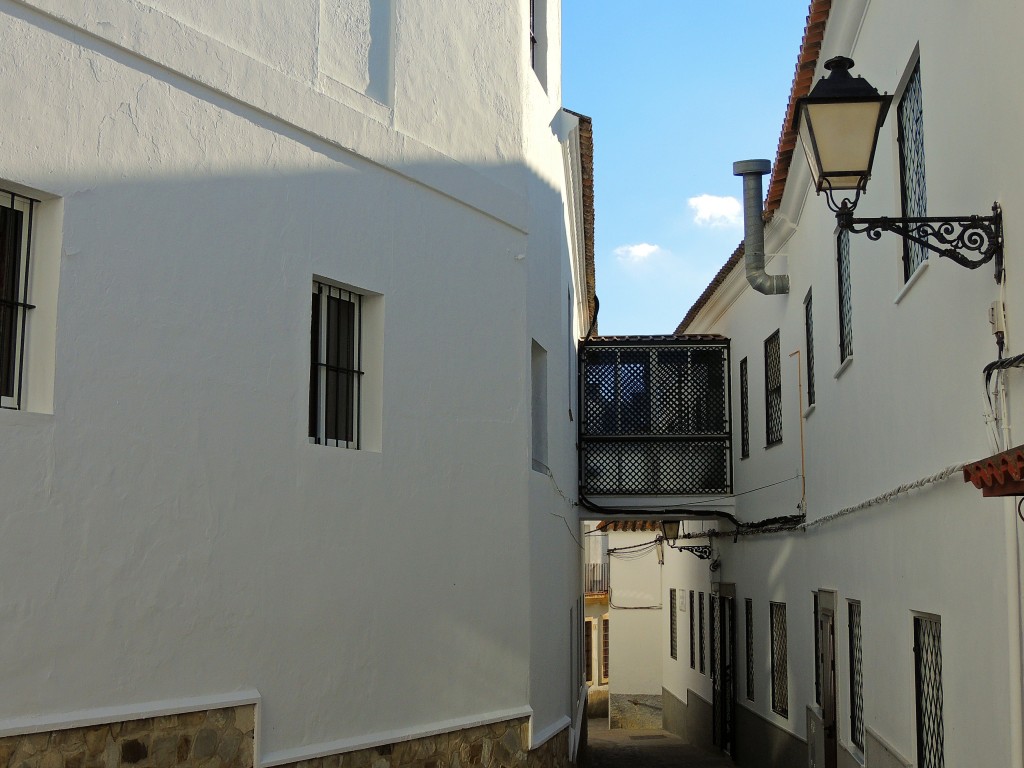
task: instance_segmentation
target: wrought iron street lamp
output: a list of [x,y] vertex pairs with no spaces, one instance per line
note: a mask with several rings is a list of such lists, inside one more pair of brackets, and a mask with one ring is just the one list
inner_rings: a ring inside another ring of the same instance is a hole
[[667,545],[672,548],[681,551],[687,551],[694,555],[699,559],[711,559],[712,555],[712,549],[710,545],[695,545],[687,546],[677,545],[676,542],[680,534],[680,520],[663,520],[661,523],[662,535]]
[[[866,190],[880,130],[892,100],[892,96],[882,95],[862,77],[853,77],[849,71],[855,62],[845,57],[835,57],[825,63],[830,75],[819,80],[808,96],[797,100],[793,126],[801,138],[817,194],[825,193],[829,208],[836,214],[838,226],[853,233],[863,233],[873,240],[879,240],[882,232],[891,231],[965,267],[974,269],[994,259],[996,282],[1002,279],[1003,247],[1002,211],[998,203],[993,203],[992,214],[945,217],[901,217],[856,218],[853,214],[862,193]],[[851,192],[839,201],[836,192]]]

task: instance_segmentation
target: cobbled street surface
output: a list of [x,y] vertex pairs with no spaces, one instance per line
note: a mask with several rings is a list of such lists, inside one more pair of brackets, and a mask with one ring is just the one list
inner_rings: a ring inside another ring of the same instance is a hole
[[734,764],[725,755],[705,751],[687,744],[677,737],[663,730],[639,730],[609,729],[604,719],[591,719],[588,723],[588,747],[582,768],[734,768]]

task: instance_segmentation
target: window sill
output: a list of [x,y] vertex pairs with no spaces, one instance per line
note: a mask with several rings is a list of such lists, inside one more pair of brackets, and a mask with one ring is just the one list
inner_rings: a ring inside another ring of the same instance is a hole
[[536,472],[551,476],[551,472],[549,468],[543,463],[536,459],[532,459],[532,470]]
[[852,743],[848,744],[841,741],[841,747],[850,757],[854,761],[856,765],[863,766],[865,765],[865,757],[862,751]]
[[782,445],[783,441],[781,439],[780,441],[773,443],[765,445],[764,448],[766,451],[771,449]]
[[54,415],[51,413],[46,413],[8,408],[0,408],[0,425],[32,425],[54,420]]
[[927,269],[930,263],[930,259],[925,259],[906,282],[900,290],[894,300],[894,304],[899,305],[903,299],[921,277]]
[[843,374],[851,365],[853,361],[853,355],[851,354],[843,361],[837,370],[834,375],[834,379],[839,379]]
[[816,405],[812,403],[804,410],[803,415],[803,419],[807,419],[815,410]]

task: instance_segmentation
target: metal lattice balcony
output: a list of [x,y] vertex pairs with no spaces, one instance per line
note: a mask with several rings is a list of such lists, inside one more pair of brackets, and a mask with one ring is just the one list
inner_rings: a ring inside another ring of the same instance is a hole
[[731,421],[729,390],[729,340],[718,336],[598,337],[583,343],[581,374],[581,429],[580,434],[581,492],[586,496],[731,494]]

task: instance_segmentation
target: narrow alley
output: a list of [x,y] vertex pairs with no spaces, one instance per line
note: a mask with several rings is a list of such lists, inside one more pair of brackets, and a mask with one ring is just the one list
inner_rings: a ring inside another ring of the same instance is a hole
[[609,729],[604,718],[588,720],[587,749],[581,761],[583,768],[731,768],[734,764],[722,753],[708,751],[686,743],[679,737],[661,729]]

